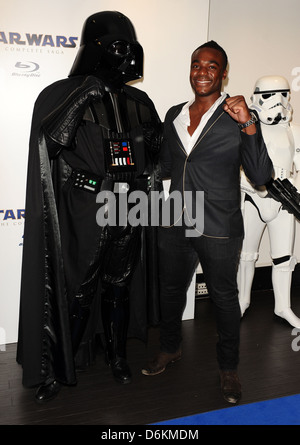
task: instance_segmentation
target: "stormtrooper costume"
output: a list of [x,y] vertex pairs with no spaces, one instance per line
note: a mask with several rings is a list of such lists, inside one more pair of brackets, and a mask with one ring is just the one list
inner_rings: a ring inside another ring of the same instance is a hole
[[113,193],[117,203],[122,192],[143,191],[149,197],[151,191],[161,187],[158,170],[158,156],[160,147],[161,123],[153,103],[145,92],[126,84],[143,76],[143,48],[137,41],[133,25],[127,17],[116,11],[104,11],[90,16],[84,24],[79,51],[68,78],[56,82],[43,90],[36,101],[32,121],[29,153],[26,204],[26,214],[22,271],[17,361],[23,366],[23,383],[25,387],[39,386],[35,396],[38,403],[45,402],[57,395],[61,384],[76,384],[75,368],[88,366],[92,361],[96,328],[104,336],[107,361],[116,380],[122,384],[131,382],[131,372],[126,360],[126,341],[130,329],[131,336],[144,340],[147,329],[147,311],[152,295],[158,295],[155,287],[157,271],[155,228],[129,225],[128,221],[122,224],[97,224],[96,217],[99,207],[97,197],[100,191]]
[[[292,274],[298,260],[293,256],[295,231],[295,216],[283,209],[281,203],[270,197],[266,190],[255,190],[242,172],[241,178],[242,200],[242,207],[245,232],[238,274],[239,299],[242,317],[250,303],[252,283],[255,271],[255,264],[258,258],[261,238],[266,226],[268,231],[270,246],[270,255],[272,259],[272,280],[275,302],[274,313],[288,322],[291,326],[300,328],[300,320],[291,309],[290,293]],[[280,178],[281,180],[288,178],[296,188],[299,177],[297,173],[300,168],[300,126],[291,124],[292,116],[292,107],[290,103],[290,88],[286,78],[279,76],[264,76],[257,80],[249,108],[255,110],[258,114],[265,143],[274,167],[274,179]]]

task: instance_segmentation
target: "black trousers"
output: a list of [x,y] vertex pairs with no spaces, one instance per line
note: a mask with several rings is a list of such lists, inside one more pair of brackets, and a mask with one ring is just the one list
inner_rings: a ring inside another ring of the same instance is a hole
[[159,267],[161,314],[160,337],[160,347],[162,351],[173,353],[179,348],[182,339],[181,332],[181,321],[186,302],[186,294],[197,265],[200,261],[207,287],[215,308],[217,333],[218,333],[217,352],[217,358],[220,370],[232,370],[237,368],[239,357],[240,319],[241,315],[238,297],[238,291],[236,278],[242,242],[242,237],[225,239],[202,236],[194,237],[187,237],[185,226],[181,227],[159,228]]

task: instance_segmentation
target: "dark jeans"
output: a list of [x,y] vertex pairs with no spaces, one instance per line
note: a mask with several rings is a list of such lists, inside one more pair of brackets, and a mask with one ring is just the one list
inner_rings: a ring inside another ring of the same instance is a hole
[[238,292],[236,279],[240,252],[242,244],[242,237],[225,239],[202,236],[191,238],[185,237],[185,227],[159,228],[159,261],[161,298],[161,318],[160,335],[161,351],[173,353],[180,347],[181,339],[181,321],[186,302],[186,294],[197,265],[200,260],[209,295],[214,304],[216,316],[216,323],[218,336],[217,349],[217,358],[220,370],[232,370],[237,368],[239,356],[240,320],[241,315],[238,297]]

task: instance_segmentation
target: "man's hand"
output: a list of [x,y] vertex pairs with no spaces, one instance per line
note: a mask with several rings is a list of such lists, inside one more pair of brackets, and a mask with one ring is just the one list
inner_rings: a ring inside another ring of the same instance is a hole
[[[244,96],[238,95],[240,96],[235,96],[225,99],[225,103],[223,107],[224,111],[228,113],[237,123],[243,124],[250,120],[251,116],[250,111],[246,103]],[[248,134],[254,134],[256,131],[255,123],[241,130]]]

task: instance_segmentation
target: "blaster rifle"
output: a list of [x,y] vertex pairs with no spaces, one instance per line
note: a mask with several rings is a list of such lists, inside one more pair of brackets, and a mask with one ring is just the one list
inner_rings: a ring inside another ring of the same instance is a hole
[[295,186],[294,187],[288,179],[280,180],[278,177],[276,180],[272,180],[266,185],[268,193],[271,197],[282,204],[282,208],[286,210],[293,215],[300,221],[300,194]]

